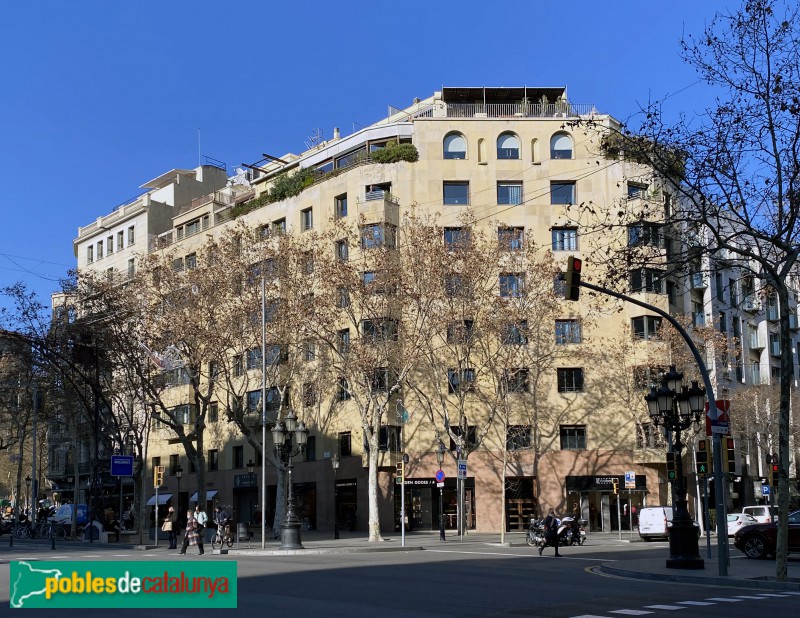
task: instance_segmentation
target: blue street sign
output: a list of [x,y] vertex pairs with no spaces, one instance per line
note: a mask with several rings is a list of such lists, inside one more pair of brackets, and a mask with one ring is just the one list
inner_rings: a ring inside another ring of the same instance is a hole
[[115,455],[111,457],[111,476],[133,476],[133,466],[134,460],[133,456],[123,456]]
[[436,472],[435,477],[436,481],[439,483],[443,483],[445,479],[445,475],[444,471],[440,469]]
[[771,491],[770,490],[770,485],[762,485],[762,495],[766,496],[770,495]]

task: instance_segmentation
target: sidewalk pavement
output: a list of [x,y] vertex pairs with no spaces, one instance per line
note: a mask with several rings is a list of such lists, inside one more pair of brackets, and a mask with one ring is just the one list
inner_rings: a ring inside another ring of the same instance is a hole
[[[596,570],[604,574],[639,579],[769,590],[781,590],[800,591],[800,559],[790,555],[787,582],[780,582],[775,579],[775,560],[750,560],[731,546],[727,576],[720,576],[716,556],[716,539],[711,560],[707,556],[705,544],[701,544],[700,553],[706,568],[699,570],[686,570],[666,568],[668,550],[665,546],[663,556],[645,559],[637,558],[637,552],[631,552],[631,557],[602,563]],[[333,539],[330,532],[304,531],[302,535],[303,550],[280,550],[278,540],[268,540],[263,551],[259,539],[214,552],[231,555],[287,556],[373,552],[415,551],[462,547],[473,545],[504,547],[526,547],[525,535],[521,533],[507,533],[501,545],[499,534],[471,533],[460,537],[449,530],[445,542],[439,540],[438,532],[420,532],[408,533],[403,547],[400,533],[384,534],[382,543],[369,543],[363,533],[340,532],[340,540]],[[624,534],[621,542],[616,534],[590,533],[587,544],[583,548],[624,546],[637,541]],[[569,548],[562,553],[569,558]]]

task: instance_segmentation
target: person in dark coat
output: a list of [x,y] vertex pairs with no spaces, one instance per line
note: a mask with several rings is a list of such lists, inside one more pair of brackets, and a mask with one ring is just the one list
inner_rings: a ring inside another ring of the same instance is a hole
[[552,508],[551,508],[547,517],[545,518],[543,523],[545,532],[545,541],[539,548],[539,555],[541,556],[545,547],[552,545],[555,550],[555,557],[560,557],[558,542],[558,527],[559,523]]
[[163,520],[162,529],[163,530],[168,532],[169,545],[168,549],[177,549],[177,537],[178,531],[177,514],[173,507],[169,507],[167,515]]
[[180,553],[181,554],[185,554],[188,545],[197,545],[199,550],[199,555],[204,555],[204,548],[201,536],[198,533],[198,524],[196,519],[192,510],[188,510],[187,515],[186,532]]

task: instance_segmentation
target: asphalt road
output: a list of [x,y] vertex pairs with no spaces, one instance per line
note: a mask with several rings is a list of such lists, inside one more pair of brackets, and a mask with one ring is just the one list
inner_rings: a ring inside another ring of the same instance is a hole
[[[665,549],[657,546],[566,548],[562,559],[553,557],[551,548],[543,558],[530,548],[508,548],[479,544],[454,544],[441,550],[300,556],[244,556],[238,558],[239,588],[238,610],[228,610],[224,613],[254,616],[324,616],[328,618],[362,616],[492,616],[601,617],[674,615],[729,618],[767,613],[772,616],[794,616],[800,611],[800,594],[772,593],[741,588],[688,585],[617,578],[591,572],[601,562],[627,558],[663,557]],[[0,547],[0,607],[9,607],[9,560],[83,560],[230,560],[228,556],[190,554],[186,557],[164,550],[136,551],[113,547],[64,547],[52,553],[46,546]],[[198,610],[124,610],[114,610],[114,616],[153,615],[153,611],[169,613],[170,617],[197,615]],[[108,615],[108,610],[79,610],[83,616]]]

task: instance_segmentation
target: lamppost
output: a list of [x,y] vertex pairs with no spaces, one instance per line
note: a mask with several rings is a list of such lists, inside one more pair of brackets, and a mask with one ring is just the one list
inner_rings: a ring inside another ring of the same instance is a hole
[[180,496],[180,492],[181,480],[183,471],[181,466],[177,465],[174,471],[176,477],[178,482],[178,493]]
[[[281,525],[281,542],[280,549],[304,549],[301,543],[300,532],[301,524],[295,510],[292,477],[293,464],[291,459],[298,454],[304,452],[306,446],[308,431],[302,421],[298,422],[293,410],[290,410],[285,418],[285,421],[278,421],[272,429],[273,439],[276,453],[281,459],[288,474],[287,482],[288,488],[284,519]],[[293,434],[296,442],[296,447],[292,443]]]
[[[252,483],[254,479],[253,478],[255,467],[255,463],[250,458],[246,464],[246,468],[248,472],[248,483]],[[250,501],[250,510],[248,519],[252,522],[254,513],[253,507],[252,494],[253,493],[249,492],[251,496]],[[256,504],[256,511],[258,507]],[[250,487],[250,485],[247,486]]]
[[26,485],[26,498],[25,503],[28,510],[28,515],[30,520],[35,524],[35,520],[32,515],[33,515],[31,507],[30,493],[31,477],[27,475],[25,479]]
[[[443,483],[439,483],[439,523],[440,541],[445,541],[445,515],[443,511]],[[445,451],[445,447],[444,443],[440,441],[436,453],[439,469],[441,472],[444,459]]]
[[338,519],[338,495],[337,476],[340,460],[338,455],[334,454],[331,460],[334,476],[334,538],[338,540],[340,537]]
[[651,420],[655,426],[661,425],[670,430],[673,436],[673,449],[676,465],[676,477],[673,488],[674,494],[673,520],[669,532],[670,555],[666,562],[667,568],[694,569],[704,569],[704,562],[699,555],[697,530],[687,508],[686,492],[683,474],[681,433],[700,421],[704,411],[705,391],[695,380],[690,387],[682,384],[683,374],[676,371],[675,366],[670,366],[669,371],[663,374],[661,385],[658,389],[654,386],[645,398]]

